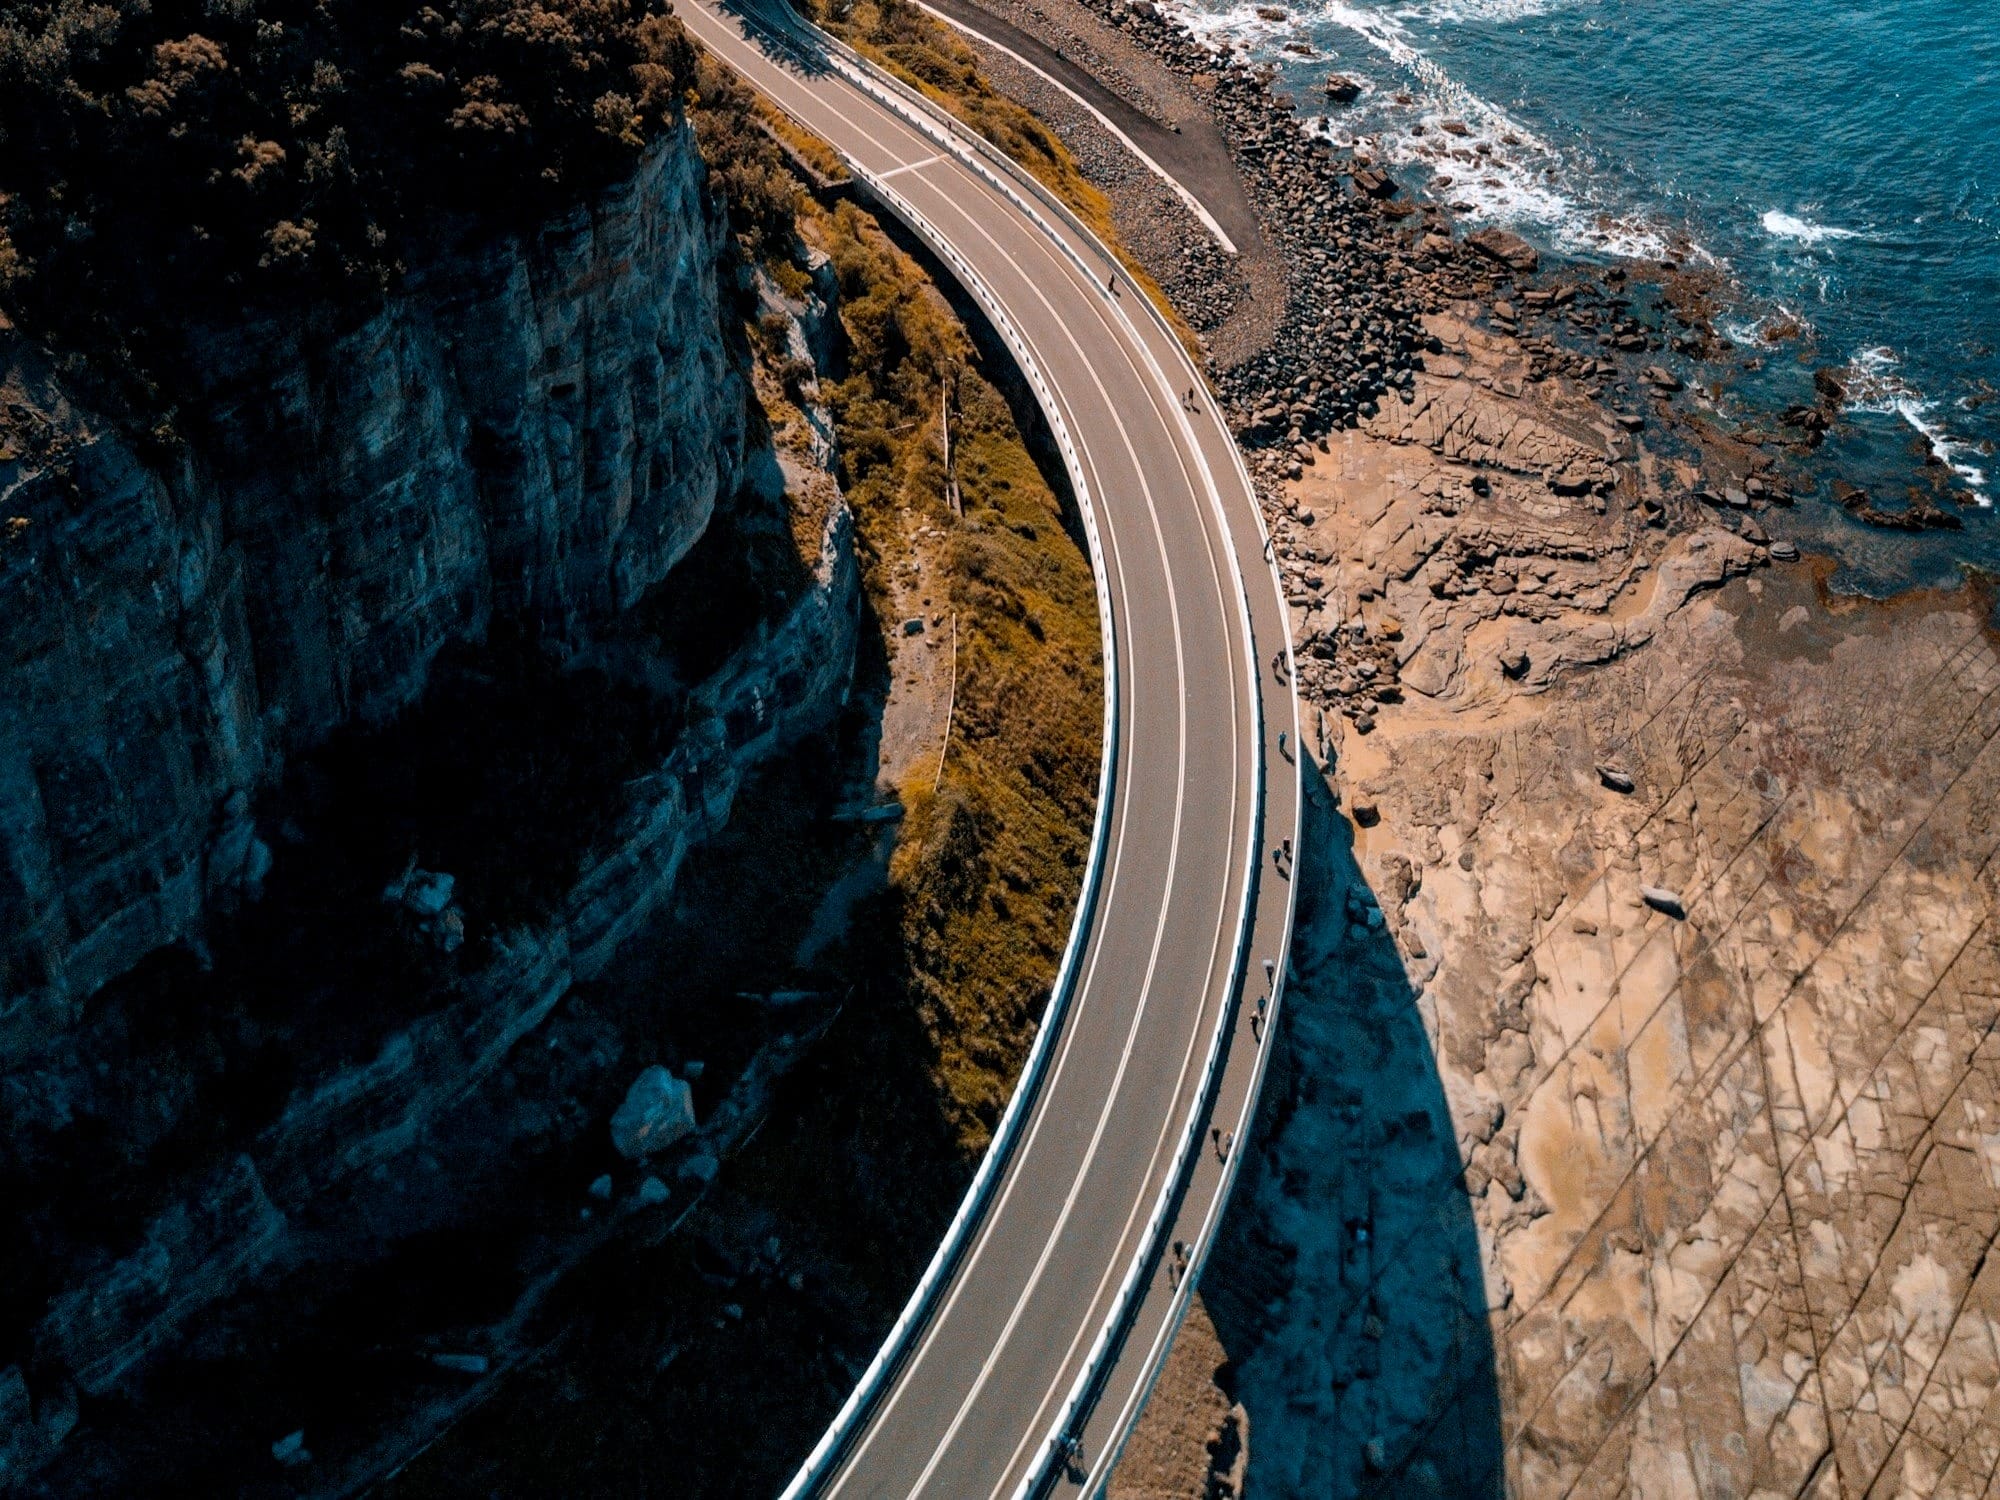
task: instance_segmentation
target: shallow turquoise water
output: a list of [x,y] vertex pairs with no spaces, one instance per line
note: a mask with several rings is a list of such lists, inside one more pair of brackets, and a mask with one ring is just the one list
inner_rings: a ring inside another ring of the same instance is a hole
[[[1724,409],[1742,411],[1801,398],[1817,365],[1847,366],[1854,391],[1850,422],[1820,464],[1895,502],[1926,453],[1950,465],[1949,487],[1972,496],[1963,533],[1910,539],[1859,528],[1827,507],[1802,509],[1796,527],[1848,559],[1853,580],[1872,587],[1947,576],[1959,558],[2000,569],[2000,359],[2000,0],[1429,0],[1425,4],[1311,0],[1280,25],[1256,18],[1255,5],[1188,0],[1181,13],[1202,31],[1228,34],[1283,68],[1302,108],[1319,108],[1318,79],[1335,68],[1371,86],[1359,105],[1327,115],[1333,134],[1367,141],[1413,182],[1449,177],[1436,196],[1462,204],[1467,222],[1506,222],[1551,249],[1596,259],[1671,254],[1724,267],[1734,292],[1719,324],[1744,350]],[[1806,338],[1764,346],[1763,331],[1786,319],[1805,326]],[[1279,49],[1303,34],[1323,55],[1304,61]]]

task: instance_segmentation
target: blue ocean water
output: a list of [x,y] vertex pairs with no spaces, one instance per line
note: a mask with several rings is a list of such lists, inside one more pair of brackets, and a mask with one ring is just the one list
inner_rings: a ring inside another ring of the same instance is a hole
[[[1802,506],[1788,521],[1794,533],[1844,558],[1848,582],[1872,589],[1950,579],[1961,560],[2000,570],[2000,0],[1354,0],[1180,0],[1179,13],[1201,33],[1238,41],[1256,58],[1279,64],[1302,112],[1323,112],[1326,131],[1402,168],[1398,175],[1457,205],[1465,223],[1502,222],[1552,250],[1595,260],[1675,258],[1722,271],[1727,289],[1717,326],[1734,345],[1718,407],[1741,418],[1809,396],[1813,368],[1843,367],[1849,386],[1849,418],[1815,464],[1896,504],[1928,458],[1932,485],[1961,496],[1962,532],[1907,537],[1862,527],[1828,504]],[[1349,74],[1369,89],[1355,106],[1328,109],[1318,85],[1330,70]],[[1283,23],[1258,17],[1258,3],[1287,9]],[[1303,38],[1316,49],[1310,59],[1282,49]]]

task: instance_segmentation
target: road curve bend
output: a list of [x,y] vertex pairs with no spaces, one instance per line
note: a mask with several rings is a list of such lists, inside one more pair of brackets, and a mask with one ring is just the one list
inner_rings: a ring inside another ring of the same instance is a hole
[[1182,346],[1102,244],[1037,183],[938,109],[801,21],[779,0],[687,0],[678,10],[691,36],[799,123],[837,148],[869,195],[919,237],[978,303],[1021,367],[1055,437],[1084,516],[1106,639],[1106,760],[1083,894],[1053,998],[1013,1101],[925,1277],[842,1411],[786,1491],[786,1497],[994,1499],[1100,1489],[1181,1318],[1246,1138],[1282,983],[1292,910],[1291,854],[1300,810],[1297,721],[1284,601],[1253,493],[1221,415]]

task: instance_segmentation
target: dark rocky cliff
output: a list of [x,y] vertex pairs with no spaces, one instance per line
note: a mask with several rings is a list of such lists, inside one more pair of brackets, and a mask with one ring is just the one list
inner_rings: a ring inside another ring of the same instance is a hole
[[212,334],[197,351],[205,388],[178,392],[187,445],[167,458],[148,455],[70,402],[38,353],[10,335],[0,345],[10,432],[0,474],[0,913],[0,1034],[11,1051],[61,1025],[80,1000],[158,945],[198,934],[217,895],[258,882],[270,856],[249,820],[251,794],[278,777],[288,757],[356,718],[382,719],[414,700],[442,643],[482,633],[495,612],[526,618],[537,635],[575,647],[668,574],[744,476],[746,385],[727,354],[716,266],[724,228],[703,193],[703,167],[686,135],[649,155],[634,179],[530,239],[509,238],[418,272],[361,327],[330,340],[294,323],[268,321]]
[[[746,317],[802,359],[825,359],[831,274],[802,256],[804,295],[788,298],[740,263],[689,130],[647,152],[636,175],[530,237],[497,237],[419,268],[359,327],[261,321],[205,334],[172,440],[134,437],[73,400],[52,359],[0,324],[0,1197],[0,1485],[39,1472],[62,1493],[131,1493],[133,1439],[113,1436],[151,1364],[215,1324],[308,1318],[294,1285],[337,1279],[480,1211],[474,1180],[526,1152],[560,1150],[590,1126],[624,1039],[592,1034],[557,1106],[504,1107],[510,1055],[668,899],[689,848],[725,824],[739,786],[759,761],[832,720],[849,688],[862,598],[851,518],[819,452],[776,454],[753,391]],[[440,871],[436,849],[472,851]]]

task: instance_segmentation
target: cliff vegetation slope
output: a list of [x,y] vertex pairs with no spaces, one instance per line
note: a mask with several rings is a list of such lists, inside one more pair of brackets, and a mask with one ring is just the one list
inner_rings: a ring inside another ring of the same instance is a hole
[[676,20],[646,0],[444,0],[416,7],[351,0],[7,0],[0,4],[0,299],[20,320],[54,342],[81,340],[103,352],[144,355],[147,336],[210,308],[319,292],[361,295],[390,283],[417,249],[455,220],[475,219],[485,228],[529,228],[625,175],[678,116],[693,57]]

